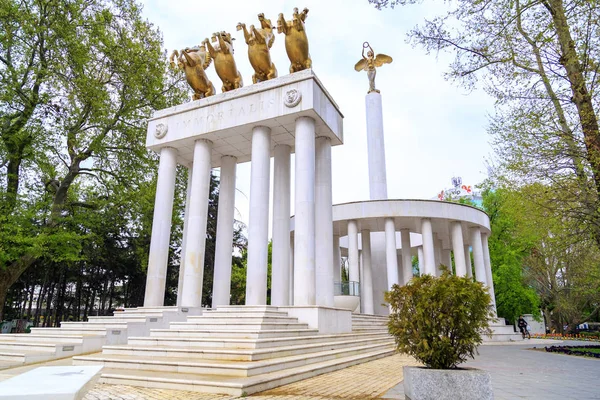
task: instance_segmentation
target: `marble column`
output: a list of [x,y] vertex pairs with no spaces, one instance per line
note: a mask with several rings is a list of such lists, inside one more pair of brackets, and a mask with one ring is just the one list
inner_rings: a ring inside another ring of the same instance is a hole
[[434,238],[435,260],[435,276],[439,277],[440,275],[441,254],[442,242],[439,238],[438,240],[437,234],[434,234]]
[[397,260],[399,285],[402,286],[404,285],[404,275],[403,266],[402,251],[397,251],[396,256]]
[[185,307],[202,307],[203,274],[205,257],[206,231],[210,186],[212,141],[201,139],[196,141],[194,147],[192,181],[190,196],[190,200],[188,228],[186,244],[184,278],[182,300],[181,305]]
[[489,247],[488,240],[489,234],[485,233],[482,233],[482,247],[486,272],[486,276],[487,284],[490,290],[490,294],[492,298],[492,303],[495,311],[496,310],[495,293],[494,289],[493,276],[491,266],[491,261],[489,251]]
[[248,247],[246,291],[246,305],[266,305],[267,293],[268,236],[269,206],[270,160],[271,131],[269,127],[261,126],[255,126],[252,133],[251,174],[249,208],[248,237]]
[[363,303],[362,313],[369,314],[374,314],[373,289],[371,255],[371,245],[370,230],[361,230],[362,258],[361,257],[362,262],[363,278],[361,282],[361,297],[363,298],[362,305]]
[[359,282],[360,280],[359,262],[358,245],[358,228],[356,220],[349,220],[348,223],[348,247],[349,281],[354,282]]
[[334,282],[341,282],[341,254],[339,242],[340,242],[340,237],[337,235],[333,235],[333,262],[334,260],[333,271],[334,275],[333,278]]
[[177,152],[174,148],[168,147],[163,147],[160,152],[160,156],[152,230],[148,264],[146,286],[144,304],[145,307],[160,307],[164,305],[164,298],[171,228],[177,160]]
[[419,268],[419,273],[421,277],[424,273],[424,253],[423,246],[419,246],[417,249],[417,256]]
[[450,225],[452,244],[454,256],[455,267],[455,271],[457,276],[466,276],[467,272],[465,256],[463,238],[462,227],[461,222],[457,221],[453,221]]
[[475,276],[476,280],[486,285],[487,285],[486,273],[485,268],[481,235],[480,228],[476,227],[470,229],[471,245],[473,249],[473,255],[475,271]]
[[316,305],[315,278],[315,120],[309,117],[300,117],[296,119],[295,132],[295,237],[294,282],[294,305]]
[[410,238],[410,233],[409,229],[401,229],[401,235],[402,257],[402,270],[403,284],[405,285],[412,279],[413,275],[412,260]]
[[315,225],[318,221],[318,229],[315,229],[315,268],[316,304],[321,306],[330,307],[334,307],[334,290],[333,281],[334,273],[332,248],[333,244],[332,199],[332,174],[331,141],[329,137],[321,136],[316,139],[315,186]]
[[232,263],[234,218],[235,204],[235,192],[237,157],[227,156],[221,157],[219,196],[215,252],[213,286],[212,305],[213,309],[219,306],[230,304],[231,271]]
[[287,145],[277,145],[274,150],[274,156],[273,209],[272,252],[272,274],[271,305],[278,306],[285,306],[290,305],[289,299],[290,263],[290,192],[291,188],[290,183],[290,154],[291,148]]
[[290,236],[289,240],[290,244],[290,248],[289,271],[289,286],[288,284],[289,292],[289,303],[287,304],[293,305],[294,299],[294,237]]
[[384,223],[385,231],[386,253],[387,275],[388,290],[390,290],[394,284],[399,284],[398,268],[397,259],[396,238],[395,223],[393,218],[386,218]]
[[435,264],[435,255],[433,235],[431,220],[427,218],[423,218],[421,221],[421,231],[423,244],[424,262],[424,267],[421,271],[421,275],[425,274],[429,274],[435,276],[436,267]]
[[467,277],[472,278],[473,275],[472,270],[472,266],[470,252],[470,245],[466,244],[464,246],[465,261],[466,269],[467,269],[466,274]]
[[189,224],[189,208],[191,188],[192,174],[192,169],[191,166],[188,170],[188,178],[186,190],[186,197],[184,211],[184,222],[182,236],[182,244],[180,258],[180,265],[178,277],[178,283],[177,298],[176,305],[181,307],[183,288],[184,275],[185,267],[185,253],[187,237],[187,233]]
[[373,200],[387,199],[387,184],[384,137],[381,94],[376,92],[370,92],[366,97],[367,140],[369,177],[370,199]]

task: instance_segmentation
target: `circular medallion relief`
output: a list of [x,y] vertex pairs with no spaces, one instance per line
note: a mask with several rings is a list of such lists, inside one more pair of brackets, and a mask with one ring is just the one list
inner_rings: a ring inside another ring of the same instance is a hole
[[296,89],[291,89],[286,92],[284,96],[284,105],[290,108],[297,106],[300,102],[302,98],[302,96],[301,92]]
[[156,138],[161,139],[166,136],[166,135],[168,131],[168,127],[166,124],[160,123],[156,125],[155,133],[154,134]]

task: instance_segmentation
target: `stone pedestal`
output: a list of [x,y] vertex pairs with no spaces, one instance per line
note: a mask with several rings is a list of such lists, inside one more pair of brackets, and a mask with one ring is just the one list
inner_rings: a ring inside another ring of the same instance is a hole
[[350,310],[319,306],[291,306],[287,307],[277,307],[281,311],[287,312],[289,316],[298,318],[298,322],[307,323],[309,328],[318,329],[320,334],[347,333],[352,332],[352,313]]

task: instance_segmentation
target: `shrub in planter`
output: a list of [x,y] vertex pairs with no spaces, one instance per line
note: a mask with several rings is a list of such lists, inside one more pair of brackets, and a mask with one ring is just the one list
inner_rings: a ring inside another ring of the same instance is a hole
[[[489,374],[483,371],[465,370],[448,371],[469,358],[473,358],[482,340],[482,335],[491,335],[489,319],[494,317],[491,305],[491,297],[481,282],[474,282],[469,278],[453,276],[447,269],[438,278],[427,275],[413,278],[408,284],[402,287],[394,285],[391,291],[386,293],[385,298],[392,308],[388,323],[389,333],[394,336],[397,350],[411,355],[424,364],[427,369],[404,368],[405,374],[404,386],[407,398],[414,399],[425,398],[448,399],[485,399],[493,397]],[[420,392],[427,394],[421,398]]]
[[446,269],[439,278],[426,275],[414,278],[405,286],[394,285],[391,291],[386,293],[385,300],[390,304],[392,312],[388,324],[389,333],[394,336],[396,345],[399,351],[413,356],[429,368],[442,369],[454,368],[469,357],[473,358],[477,348],[482,342],[482,335],[490,335],[489,319],[494,317],[491,305],[491,296],[480,282],[475,282],[468,278],[454,276]]

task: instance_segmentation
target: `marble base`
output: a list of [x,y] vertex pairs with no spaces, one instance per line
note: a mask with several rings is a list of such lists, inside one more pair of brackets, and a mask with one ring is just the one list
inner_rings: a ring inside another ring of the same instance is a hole
[[88,390],[92,388],[96,381],[99,377],[102,366],[55,366],[51,367],[40,367],[27,372],[4,381],[0,383],[0,399],[23,400],[43,399],[62,400],[77,400],[82,399]]
[[318,329],[320,334],[347,333],[352,332],[352,314],[350,310],[318,306],[291,306],[287,307],[278,307],[279,311],[287,312],[289,316],[298,318],[299,322],[308,324],[309,328]]

